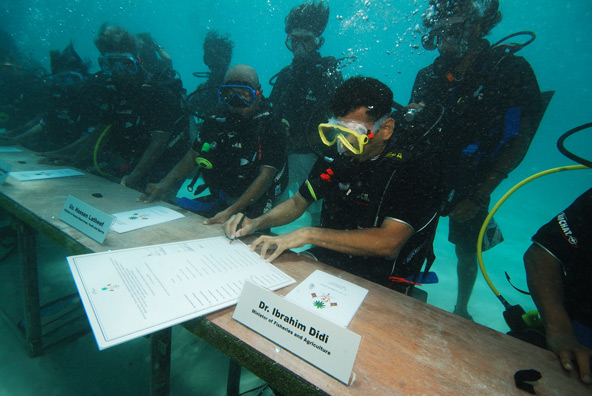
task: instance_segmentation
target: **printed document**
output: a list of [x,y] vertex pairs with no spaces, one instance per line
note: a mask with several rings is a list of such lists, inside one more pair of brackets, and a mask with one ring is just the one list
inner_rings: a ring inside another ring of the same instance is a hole
[[231,243],[224,237],[211,238],[67,257],[68,262],[99,348],[106,348],[236,304],[246,280],[271,290],[276,290],[294,283],[293,279],[263,259],[238,239]]
[[160,206],[155,206],[113,214],[115,219],[110,229],[118,233],[122,233],[162,223],[185,217],[183,215],[172,209]]
[[316,270],[284,297],[296,304],[325,318],[326,319],[344,327],[348,326],[367,294],[368,290],[349,282],[319,270]]

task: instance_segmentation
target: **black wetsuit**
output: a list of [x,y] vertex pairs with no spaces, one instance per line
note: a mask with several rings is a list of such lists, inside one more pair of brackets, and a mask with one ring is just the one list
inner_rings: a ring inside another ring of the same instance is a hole
[[107,75],[100,72],[91,77],[91,86],[87,88],[87,96],[91,102],[85,104],[85,114],[92,119],[95,125],[112,125],[102,142],[98,161],[105,165],[103,171],[115,177],[119,178],[132,172],[151,142],[151,131],[163,131],[170,134],[166,148],[147,175],[146,182],[157,182],[165,176],[183,156],[190,145],[188,131],[187,117],[183,110],[182,99],[182,88],[178,80],[157,81],[151,80],[132,83],[117,84]]
[[561,263],[564,274],[564,304],[571,319],[580,323],[587,327],[589,332],[592,332],[592,199],[592,188],[583,194],[566,209],[541,228],[532,238],[533,242],[543,248]]
[[14,66],[15,70],[5,67],[0,69],[0,129],[10,130],[25,125],[26,123],[43,114],[49,94],[47,88],[39,77],[35,73],[25,70],[18,69]]
[[317,125],[327,120],[328,104],[334,93],[336,88],[342,84],[343,78],[337,67],[337,60],[333,57],[322,57],[319,53],[315,53],[302,61],[294,60],[292,64],[282,69],[278,75],[269,98],[272,104],[274,113],[280,115],[290,123],[290,131],[288,149],[290,153],[311,153],[309,142],[312,136],[312,142],[318,140]]
[[85,99],[83,96],[84,92],[80,87],[66,87],[52,86],[50,89],[51,94],[45,111],[40,122],[43,127],[43,134],[41,138],[25,146],[38,151],[48,151],[60,149],[74,142],[86,134],[91,126],[88,118],[82,116]]
[[286,186],[288,175],[287,168],[286,149],[287,141],[284,129],[280,120],[276,118],[265,108],[248,120],[231,114],[220,117],[213,116],[206,119],[197,140],[193,143],[193,150],[212,164],[211,169],[202,169],[203,178],[217,204],[215,207],[207,208],[210,212],[203,215],[209,217],[229,206],[244,193],[259,175],[261,166],[274,168],[278,172],[273,183],[257,202],[252,203],[246,213],[250,217],[256,217],[270,210],[275,202],[275,198],[281,194]]
[[406,291],[410,284],[396,283],[391,286],[390,276],[405,278],[418,275],[426,258],[433,261],[432,244],[438,220],[438,209],[439,201],[438,186],[440,173],[436,156],[430,155],[407,159],[405,154],[393,149],[387,149],[377,158],[359,163],[343,159],[337,159],[331,163],[320,157],[316,162],[307,181],[300,187],[299,194],[309,202],[323,199],[321,227],[342,230],[350,230],[380,227],[384,220],[388,219],[401,222],[411,227],[414,233],[401,250],[396,259],[380,257],[363,257],[344,254],[320,247],[311,247],[310,252],[321,261],[383,285],[392,287],[399,291]]
[[[527,148],[536,131],[536,126],[525,130],[520,123],[526,116],[533,122],[540,119],[542,111],[542,98],[534,72],[525,59],[507,52],[505,47],[491,47],[485,39],[479,43],[482,48],[472,66],[464,75],[453,75],[455,62],[448,62],[439,56],[433,64],[419,71],[413,88],[411,103],[442,104],[445,109],[441,138],[438,143],[446,155],[444,164],[446,181],[443,191],[443,200],[449,200],[447,209],[443,210],[444,215],[465,199],[471,199],[482,206],[481,212],[472,220],[461,223],[451,221],[449,240],[468,249],[475,249],[478,232],[487,212],[489,200],[484,201],[482,197],[474,197],[479,185],[495,167],[500,157],[515,144],[525,144]],[[517,164],[523,158],[515,158]]]

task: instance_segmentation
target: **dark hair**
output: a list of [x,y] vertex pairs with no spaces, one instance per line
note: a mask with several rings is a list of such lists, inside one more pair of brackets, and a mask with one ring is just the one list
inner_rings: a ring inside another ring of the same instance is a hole
[[392,91],[384,84],[376,79],[369,77],[356,76],[348,79],[341,86],[337,88],[333,97],[330,103],[330,109],[334,117],[342,117],[361,107],[367,107],[366,114],[375,122],[392,111],[393,95]]
[[217,69],[225,72],[231,61],[234,44],[229,38],[229,34],[222,36],[215,30],[210,30],[206,35],[203,45],[204,56],[203,57],[204,63],[213,71]]
[[97,37],[94,41],[95,45],[101,54],[115,52],[126,53],[130,53],[135,56],[138,56],[138,41],[134,35],[121,26],[110,26],[106,23],[102,23]]
[[319,1],[315,0],[311,2],[308,1],[291,9],[291,10],[285,19],[285,33],[290,34],[296,29],[301,29],[312,32],[317,37],[321,36],[327,25],[329,17],[329,6],[322,0]]
[[84,74],[88,73],[89,66],[89,62],[84,62],[77,53],[74,48],[71,42],[63,51],[55,50],[50,50],[50,64],[52,73],[57,73],[67,71],[72,71]]
[[477,22],[481,24],[480,37],[486,36],[502,19],[502,15],[499,9],[499,0],[430,0],[429,5],[423,16],[423,22],[426,27],[433,28],[440,20],[455,16],[465,16],[473,23]]

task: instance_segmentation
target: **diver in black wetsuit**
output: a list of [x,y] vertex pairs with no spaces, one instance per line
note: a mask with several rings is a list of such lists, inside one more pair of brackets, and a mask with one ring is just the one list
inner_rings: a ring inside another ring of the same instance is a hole
[[234,43],[230,40],[228,35],[222,35],[214,30],[210,30],[206,35],[203,45],[203,61],[210,71],[207,73],[193,73],[200,78],[203,75],[207,76],[207,80],[198,86],[195,91],[188,95],[188,105],[191,112],[201,119],[205,119],[209,116],[220,113],[223,107],[218,100],[218,87],[223,84],[225,75],[231,62]]
[[296,219],[313,203],[323,200],[321,226],[317,227],[304,227],[279,236],[262,236],[252,243],[253,247],[261,246],[261,255],[271,261],[286,250],[312,244],[309,252],[323,262],[407,294],[413,290],[414,283],[405,278],[417,279],[424,262],[432,258],[432,244],[438,220],[440,170],[438,156],[431,152],[402,150],[398,143],[409,133],[396,119],[392,112],[393,95],[391,90],[378,80],[367,77],[355,77],[347,80],[336,91],[330,106],[333,116],[329,121],[318,126],[317,132],[326,146],[330,146],[334,158],[332,162],[326,157],[317,159],[307,179],[296,194],[264,215],[254,219],[236,214],[224,225],[228,237],[240,237],[288,223]]
[[273,116],[262,93],[258,75],[252,67],[245,65],[233,65],[225,75],[224,82],[218,89],[219,102],[224,106],[220,114],[206,118],[202,129],[193,146],[169,173],[160,182],[148,185],[146,194],[140,199],[147,203],[167,196],[177,191],[174,186],[199,165],[205,183],[201,187],[208,187],[211,195],[193,200],[183,198],[178,201],[179,205],[209,218],[204,224],[213,224],[224,223],[231,215],[244,210],[252,216],[257,216],[270,210],[287,184],[286,157],[286,138],[282,121]]
[[[481,226],[487,215],[491,193],[521,161],[527,151],[544,111],[544,105],[535,74],[526,60],[514,54],[510,45],[491,46],[484,37],[501,19],[498,0],[486,1],[453,0],[448,1],[432,0],[423,17],[428,32],[421,40],[426,49],[438,49],[440,55],[433,64],[418,72],[413,89],[410,107],[420,109],[422,104],[440,104],[446,108],[440,144],[447,156],[445,177],[447,185],[442,197],[448,203],[442,214],[450,217],[449,240],[456,245],[459,284],[457,302],[454,312],[463,317],[471,318],[467,308],[477,274],[476,243]],[[499,231],[492,223],[492,234],[501,239]]]
[[590,287],[592,276],[592,188],[584,193],[567,208],[540,229],[532,239],[533,243],[524,255],[524,259],[529,289],[541,315],[545,328],[547,347],[558,355],[564,369],[572,371],[576,363],[582,382],[592,385],[592,374],[590,368],[592,361],[592,291]]
[[[289,151],[290,188],[295,189],[304,181],[316,159],[309,145],[311,136],[316,137],[316,125],[327,120],[328,103],[335,90],[343,81],[337,59],[331,56],[323,57],[318,51],[324,42],[322,34],[328,22],[329,8],[324,1],[305,2],[293,8],[285,18],[286,46],[294,55],[292,63],[281,70],[278,74],[269,98],[272,104],[274,113],[282,116],[289,124],[288,153]],[[314,224],[319,224],[320,204],[315,204],[309,210]]]
[[182,105],[184,92],[181,81],[166,74],[153,74],[144,68],[139,54],[140,44],[135,36],[122,27],[103,24],[94,43],[101,54],[99,61],[101,71],[93,75],[83,87],[85,100],[83,117],[88,117],[88,123],[94,126],[92,131],[62,150],[46,153],[45,163],[70,163],[143,192],[147,183],[158,181],[173,167],[189,146],[188,124]]
[[40,120],[36,119],[3,135],[3,137],[11,136],[11,141],[34,151],[43,151],[56,150],[74,142],[86,133],[89,125],[84,125],[81,121],[81,116],[84,99],[82,92],[82,87],[89,76],[88,72],[89,64],[83,61],[70,43],[63,51],[55,50],[50,51],[51,74],[42,78],[49,95],[45,110]]

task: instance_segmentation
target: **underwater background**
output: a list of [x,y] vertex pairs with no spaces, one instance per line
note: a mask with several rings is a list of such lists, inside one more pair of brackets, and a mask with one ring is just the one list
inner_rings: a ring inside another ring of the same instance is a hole
[[[291,54],[285,46],[284,17],[300,0],[217,0],[207,1],[177,0],[0,0],[0,26],[14,37],[20,50],[49,69],[49,51],[66,47],[72,41],[81,58],[92,61],[91,71],[97,71],[98,52],[92,43],[102,22],[121,25],[133,33],[149,32],[170,54],[188,92],[192,91],[204,80],[191,76],[194,71],[208,71],[202,60],[202,43],[209,28],[229,34],[234,46],[232,64],[245,63],[257,69],[266,96],[271,90],[268,80],[291,61]],[[556,91],[525,159],[496,190],[492,197],[492,206],[510,188],[528,176],[554,167],[575,164],[556,150],[557,139],[568,130],[592,120],[592,0],[555,1],[527,0],[499,0],[503,19],[487,38],[493,42],[517,31],[534,31],[537,39],[518,53],[529,61],[535,72],[542,91]],[[321,54],[340,57],[355,56],[358,60],[342,69],[344,77],[359,75],[375,77],[390,86],[398,103],[407,104],[417,71],[431,63],[438,51],[426,52],[421,46],[420,35],[415,31],[427,2],[423,0],[334,0],[329,2],[331,13]],[[552,174],[536,180],[515,192],[494,216],[503,231],[505,242],[484,254],[485,265],[495,286],[512,305],[519,304],[527,311],[535,308],[530,297],[518,293],[507,282],[504,272],[508,272],[514,284],[521,289],[527,289],[522,256],[530,244],[530,237],[544,224],[592,185],[592,170],[578,170]],[[456,298],[456,259],[453,245],[447,242],[448,221],[443,217],[436,237],[435,250],[437,258],[432,269],[441,278],[438,284],[423,286],[429,292],[428,303],[452,312]],[[503,307],[479,275],[469,307],[475,321],[502,332],[509,331],[502,317]],[[568,139],[565,147],[582,157],[592,160],[592,130],[587,129]],[[526,41],[524,36],[509,40]]]
[[[121,25],[134,33],[149,32],[170,54],[188,92],[193,91],[202,80],[191,75],[196,71],[207,71],[202,59],[202,44],[208,30],[213,29],[229,34],[235,45],[232,62],[249,64],[257,70],[263,86],[263,93],[268,95],[271,90],[268,80],[291,61],[291,54],[285,46],[284,17],[299,0],[214,0],[210,1],[120,0],[1,0],[0,5],[0,26],[13,36],[21,50],[49,70],[49,50],[65,48],[71,41],[82,58],[92,62],[91,71],[97,71],[98,52],[92,43],[102,22]],[[592,121],[592,0],[550,2],[535,0],[500,0],[503,21],[487,37],[492,43],[512,33],[528,30],[536,33],[536,40],[518,53],[529,61],[536,73],[541,90],[556,91],[524,161],[492,195],[492,205],[516,183],[533,174],[553,167],[575,164],[556,149],[556,140],[567,130]],[[321,53],[339,58],[354,55],[358,60],[342,69],[345,78],[356,75],[376,77],[390,86],[398,103],[407,104],[417,71],[430,64],[438,51],[427,52],[421,47],[420,36],[416,31],[427,0],[381,0],[329,1],[331,12]],[[527,311],[535,307],[530,298],[514,291],[505,279],[504,270],[510,275],[513,283],[522,289],[526,288],[522,257],[537,229],[592,185],[592,170],[580,170],[553,174],[536,180],[519,190],[502,206],[495,217],[503,231],[505,242],[484,255],[485,265],[496,287],[511,304],[521,303]],[[447,218],[442,218],[435,248],[437,259],[432,269],[441,277],[439,284],[424,286],[430,294],[429,302],[447,310],[453,310],[456,294],[456,262],[453,246],[447,242]],[[503,307],[479,276],[469,308],[476,321],[501,331],[508,331],[501,315]],[[592,130],[585,130],[566,140],[566,147],[581,157],[592,159]],[[523,42],[529,37],[521,36],[509,41]]]

